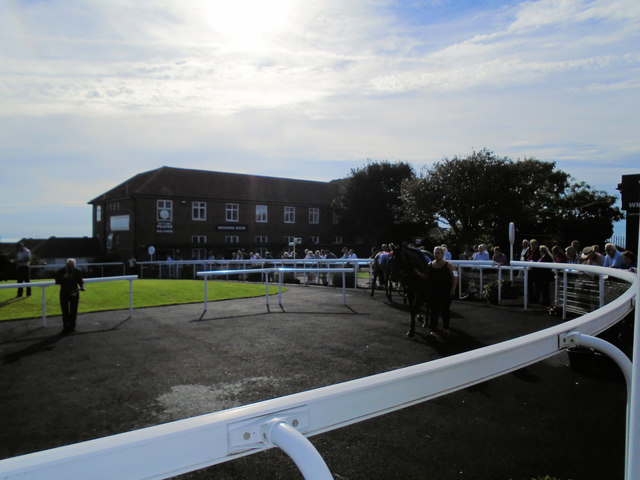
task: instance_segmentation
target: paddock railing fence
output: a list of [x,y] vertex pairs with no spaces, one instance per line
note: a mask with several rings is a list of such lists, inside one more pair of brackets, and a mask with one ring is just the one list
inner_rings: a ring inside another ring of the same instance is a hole
[[[500,376],[543,360],[575,346],[588,346],[608,353],[620,366],[628,383],[628,401],[625,478],[629,480],[640,478],[640,369],[613,345],[594,337],[634,312],[636,326],[640,323],[640,309],[637,303],[640,293],[640,277],[630,272],[583,265],[566,267],[588,275],[613,277],[626,285],[626,290],[618,297],[596,310],[546,329],[496,344],[448,357],[355,380],[200,416],[67,446],[7,459],[0,461],[0,479],[66,479],[70,478],[119,479],[168,478],[255,453],[277,446],[291,457],[307,479],[331,478],[330,472],[321,456],[307,438],[436,398]],[[518,264],[512,267],[522,267],[525,279],[532,268],[554,268],[553,264]],[[640,335],[636,327],[634,334],[634,352],[639,353]]]

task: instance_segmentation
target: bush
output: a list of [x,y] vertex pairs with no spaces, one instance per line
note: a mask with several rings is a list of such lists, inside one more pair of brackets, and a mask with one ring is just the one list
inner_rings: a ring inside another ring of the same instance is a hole
[[[483,297],[489,302],[493,304],[498,304],[498,280],[494,280],[485,284],[483,290]],[[502,280],[502,290],[501,295],[503,299],[512,299],[516,298],[517,294],[517,289],[512,284],[510,280]]]

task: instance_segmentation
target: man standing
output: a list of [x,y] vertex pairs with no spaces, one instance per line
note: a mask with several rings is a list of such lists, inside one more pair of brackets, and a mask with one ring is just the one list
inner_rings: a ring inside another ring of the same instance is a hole
[[[31,253],[29,249],[25,247],[23,243],[19,242],[17,245],[16,259],[17,279],[17,283],[30,283],[30,270],[29,266],[31,258]],[[19,286],[17,293],[17,297],[22,297],[23,292],[23,288]],[[31,287],[26,287],[26,294],[27,297],[31,296]]]
[[67,334],[75,331],[76,320],[79,300],[79,291],[85,291],[84,284],[81,272],[76,267],[76,260],[70,257],[66,262],[66,266],[57,271],[55,277],[55,282],[60,285],[60,302],[63,320],[63,327],[62,334]]

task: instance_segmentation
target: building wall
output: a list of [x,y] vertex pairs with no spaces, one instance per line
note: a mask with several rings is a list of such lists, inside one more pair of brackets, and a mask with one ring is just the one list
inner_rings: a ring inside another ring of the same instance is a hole
[[[249,251],[257,250],[263,252],[267,249],[277,256],[288,247],[286,237],[302,237],[302,244],[297,248],[331,248],[336,253],[343,244],[333,244],[336,234],[332,211],[328,205],[316,204],[247,202],[190,197],[134,195],[128,198],[113,199],[94,205],[94,235],[100,238],[110,255],[125,259],[132,255],[140,260],[149,260],[148,249],[152,245],[156,251],[153,259],[162,259],[169,255],[175,259],[191,259],[197,255],[207,259],[211,254],[228,257],[231,251],[243,248]],[[256,205],[267,206],[267,222],[259,222],[256,218]],[[285,206],[295,210],[295,223],[285,223]],[[228,207],[232,204],[237,207],[237,216],[228,219]],[[194,201],[200,207],[196,213],[204,213],[204,220],[194,216]],[[238,243],[228,244],[229,236],[237,236]],[[167,207],[168,215],[164,219],[160,214],[163,207]],[[310,223],[310,214],[317,214],[317,223]],[[97,220],[97,208],[101,206],[101,219]]]

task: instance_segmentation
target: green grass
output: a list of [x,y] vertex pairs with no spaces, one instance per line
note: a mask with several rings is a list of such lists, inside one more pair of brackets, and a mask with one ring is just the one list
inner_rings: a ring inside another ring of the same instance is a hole
[[[199,280],[172,280],[140,279],[133,282],[133,308],[190,303],[200,303],[204,301],[204,282]],[[79,313],[124,309],[129,309],[129,281],[124,281],[86,283],[86,291],[80,293]],[[38,318],[42,316],[42,289],[35,287],[32,291],[32,296],[28,298],[15,299],[16,289],[0,289],[0,321],[17,319]],[[263,284],[217,281],[208,281],[208,301],[261,296],[265,294],[265,288]],[[61,315],[59,300],[59,286],[46,287],[46,316]],[[278,293],[278,287],[269,285],[269,294]]]

